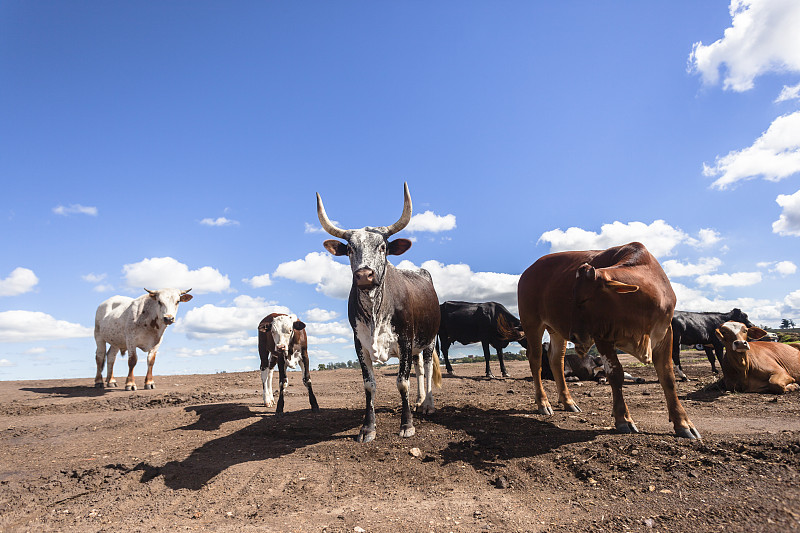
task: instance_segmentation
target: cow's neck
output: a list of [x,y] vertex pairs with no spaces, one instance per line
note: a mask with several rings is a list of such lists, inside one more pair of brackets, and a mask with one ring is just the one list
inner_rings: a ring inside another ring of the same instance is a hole
[[386,290],[387,283],[392,286],[392,279],[395,273],[392,264],[387,264],[383,279],[381,284],[374,288],[369,290],[356,290],[356,295],[357,309],[356,316],[357,320],[366,324],[373,329],[380,320],[389,314],[388,310],[391,304],[391,292]]

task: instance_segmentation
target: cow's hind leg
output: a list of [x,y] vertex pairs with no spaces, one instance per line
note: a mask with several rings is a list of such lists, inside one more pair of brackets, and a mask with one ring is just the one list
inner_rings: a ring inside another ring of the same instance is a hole
[[137,389],[134,376],[134,368],[138,360],[137,350],[135,346],[131,345],[128,345],[128,360],[129,372],[126,379],[126,385],[125,387],[126,391],[136,391]]
[[95,356],[96,360],[97,370],[94,384],[95,388],[103,388],[103,379],[102,374],[103,368],[105,364],[106,358],[106,347],[105,342],[100,339],[96,338],[97,347]]
[[446,336],[440,336],[440,346],[441,352],[444,358],[446,368],[448,375],[454,375],[454,372],[450,362],[448,353],[449,351],[450,342]]
[[638,433],[639,431],[632,419],[630,415],[622,393],[622,387],[624,379],[624,371],[616,353],[613,343],[607,342],[597,342],[596,345],[599,352],[603,355],[610,370],[607,377],[609,383],[612,389],[613,415],[617,431],[624,433]]
[[542,347],[540,340],[543,335],[545,329],[541,326],[534,328],[523,326],[528,342],[528,348],[526,353],[533,380],[534,389],[535,405],[536,409],[539,414],[552,415],[553,411],[548,399],[542,383],[541,375]]
[[424,384],[423,384],[425,395],[421,405],[418,410],[425,414],[430,414],[435,412],[434,400],[432,390],[436,372],[437,372],[436,365],[438,361],[438,355],[432,345],[424,350],[422,354],[424,371]]
[[688,381],[688,378],[685,374],[682,369],[680,358],[680,337],[675,337],[671,346],[671,354],[674,370],[674,376],[683,381]]
[[153,374],[153,368],[155,360],[157,353],[157,347],[149,351],[147,358],[147,371],[145,379],[144,389],[149,390],[155,389]]
[[269,357],[267,366],[260,368],[262,384],[262,397],[265,407],[271,407],[274,405],[274,398],[272,385],[274,370],[277,360],[276,358]]
[[506,378],[510,376],[509,375],[507,371],[504,363],[503,350],[502,348],[496,348],[497,352],[497,355],[501,372],[502,377]]
[[482,345],[484,354],[485,362],[485,377],[491,379],[495,379],[495,377],[491,371],[490,366],[490,353],[489,349],[490,345],[489,345],[488,341],[482,341]]
[[115,362],[117,355],[120,351],[119,349],[109,345],[109,348],[106,354],[106,365],[107,369],[106,386],[109,387],[117,387],[117,383],[113,375],[113,370]]
[[415,435],[415,429],[413,423],[413,417],[409,400],[409,382],[412,359],[410,347],[401,347],[400,360],[397,381],[397,387],[401,397],[402,408],[401,417],[401,424],[399,436],[406,438]]
[[313,391],[309,367],[309,358],[306,350],[303,350],[301,362],[303,373],[303,382],[307,389],[312,412],[318,412],[320,409]]
[[284,413],[284,397],[285,391],[288,387],[288,379],[286,367],[285,357],[279,355],[277,364],[279,372],[279,396],[276,409],[276,416],[281,417]]
[[565,411],[574,412],[581,412],[581,410],[574,401],[567,386],[564,369],[564,359],[566,351],[566,340],[557,333],[551,332],[550,348],[548,356],[551,370],[553,374],[558,393],[559,403],[563,406]]
[[711,366],[713,374],[717,374],[718,372],[715,362],[716,355],[715,354],[715,348],[711,346],[704,346],[704,350]]
[[426,374],[424,367],[423,357],[423,353],[421,352],[414,357],[413,355],[415,372],[417,380],[417,399],[415,403],[415,410],[420,411],[425,400],[426,396],[425,380]]
[[676,383],[670,356],[670,348],[672,335],[671,326],[665,337],[653,351],[653,362],[665,396],[670,419],[673,423],[676,436],[694,439],[702,438],[699,433],[692,424],[678,398],[676,388]]

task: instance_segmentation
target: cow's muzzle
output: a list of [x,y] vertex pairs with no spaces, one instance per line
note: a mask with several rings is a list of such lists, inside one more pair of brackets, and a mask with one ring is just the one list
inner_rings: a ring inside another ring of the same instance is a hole
[[362,289],[366,289],[374,287],[376,285],[375,274],[373,270],[368,268],[360,268],[354,272],[354,282],[358,288]]
[[748,351],[750,348],[749,343],[746,341],[737,340],[732,343],[732,347],[734,351],[745,352],[743,351]]
[[175,317],[170,315],[167,315],[163,317],[163,320],[166,325],[170,325],[174,323],[175,321]]

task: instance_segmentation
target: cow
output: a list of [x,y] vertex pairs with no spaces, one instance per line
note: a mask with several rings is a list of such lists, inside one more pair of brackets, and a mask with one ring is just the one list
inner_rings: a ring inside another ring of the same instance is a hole
[[749,326],[740,322],[728,321],[715,330],[716,337],[725,345],[725,356],[721,363],[724,384],[727,390],[742,392],[753,392],[779,394],[792,391],[800,390],[800,344],[794,343],[790,345],[766,341],[749,341],[767,336],[767,332],[760,328]]
[[749,320],[747,315],[738,308],[734,308],[728,313],[675,311],[671,322],[673,331],[672,354],[676,377],[686,382],[688,378],[683,371],[680,360],[680,344],[687,345],[701,344],[711,365],[713,373],[718,373],[715,363],[715,357],[721,363],[724,352],[724,346],[714,333],[719,325],[729,321],[740,322],[750,327],[755,326]]
[[440,305],[440,315],[441,319],[438,334],[439,341],[448,374],[453,374],[453,370],[448,356],[449,346],[456,342],[466,345],[477,342],[481,342],[484,354],[486,367],[486,378],[495,378],[490,369],[490,345],[496,349],[502,376],[508,377],[503,358],[503,348],[507,347],[511,341],[520,341],[521,335],[517,334],[507,335],[498,323],[499,317],[506,321],[515,333],[520,324],[519,320],[501,304],[496,302],[474,303],[458,301],[446,301]]
[[[564,374],[566,382],[585,381],[607,382],[607,372],[602,357],[588,353],[582,355],[578,353],[572,353],[566,352],[564,360]],[[549,351],[549,342],[544,342],[542,346],[541,371],[542,379],[555,381],[555,378],[550,367],[549,359],[548,355]],[[643,378],[631,376],[628,372],[624,372],[624,380],[639,384],[646,382]]]
[[179,303],[190,301],[193,297],[188,293],[192,289],[184,290],[169,288],[152,291],[145,288],[146,294],[134,299],[123,296],[114,296],[106,300],[99,305],[96,312],[94,334],[97,347],[96,352],[97,373],[95,380],[95,388],[104,388],[102,373],[103,365],[107,360],[107,377],[104,386],[116,388],[117,384],[113,376],[113,368],[117,353],[128,354],[129,371],[125,388],[129,392],[137,390],[134,375],[134,368],[138,360],[136,348],[147,352],[147,363],[148,367],[144,385],[144,389],[154,389],[155,385],[152,372],[155,359],[167,326],[174,323]]
[[353,331],[355,351],[361,367],[366,397],[366,407],[363,423],[356,440],[363,443],[374,440],[376,433],[374,402],[376,387],[373,363],[384,363],[391,357],[399,357],[397,384],[402,404],[400,437],[412,437],[415,432],[409,398],[409,382],[411,362],[415,365],[418,387],[416,408],[423,413],[434,412],[432,384],[441,387],[441,375],[438,356],[435,351],[435,342],[440,320],[438,299],[430,274],[423,269],[417,272],[395,268],[387,259],[387,255],[399,255],[410,249],[411,240],[399,238],[389,242],[389,237],[403,229],[410,221],[412,208],[409,190],[405,183],[403,212],[399,220],[390,226],[343,230],[337,227],[328,219],[320,196],[317,192],[317,214],[323,229],[333,236],[347,241],[327,240],[322,244],[332,255],[349,257],[353,277],[348,302],[348,318]]
[[319,412],[319,407],[312,388],[307,347],[307,336],[305,330],[305,324],[294,315],[289,315],[281,313],[273,313],[263,318],[258,326],[258,348],[260,359],[260,368],[263,396],[263,400],[266,407],[271,407],[274,403],[272,380],[275,366],[278,365],[280,390],[276,411],[278,417],[284,414],[284,391],[288,386],[287,367],[294,369],[299,362],[303,372],[303,382],[308,391],[312,412]]
[[633,242],[605,250],[569,251],[550,254],[540,258],[521,275],[518,284],[518,301],[521,323],[529,345],[527,355],[533,379],[536,407],[540,414],[552,415],[553,411],[541,382],[541,344],[533,339],[541,339],[545,330],[549,331],[551,347],[549,361],[554,374],[560,402],[567,411],[580,412],[570,394],[564,376],[564,357],[567,339],[574,341],[578,354],[585,354],[593,342],[610,367],[609,382],[612,388],[613,408],[616,429],[623,433],[638,432],[622,396],[623,370],[616,352],[616,347],[647,363],[653,362],[665,396],[670,419],[678,436],[690,438],[701,438],[678,399],[670,355],[672,338],[671,324],[676,298],[669,281],[658,262],[641,243]]

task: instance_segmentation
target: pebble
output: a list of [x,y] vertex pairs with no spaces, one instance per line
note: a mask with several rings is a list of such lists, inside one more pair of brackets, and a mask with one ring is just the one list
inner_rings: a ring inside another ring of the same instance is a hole
[[409,454],[413,456],[414,457],[420,457],[422,452],[421,451],[419,448],[415,447],[414,447],[409,450]]

